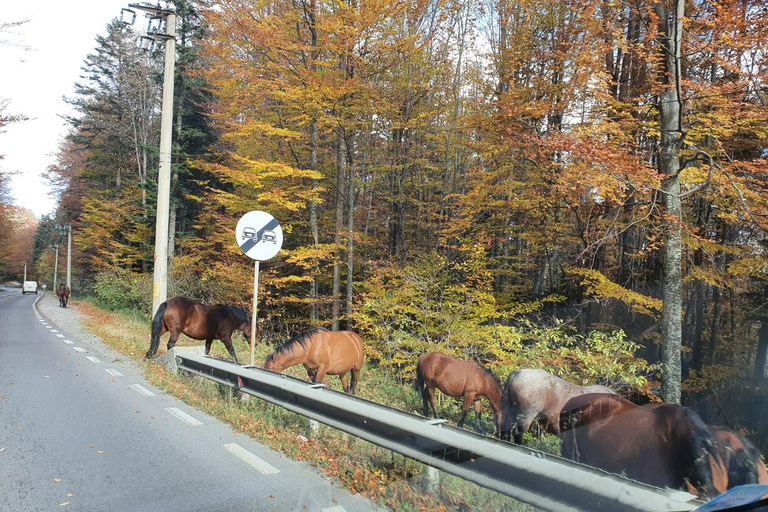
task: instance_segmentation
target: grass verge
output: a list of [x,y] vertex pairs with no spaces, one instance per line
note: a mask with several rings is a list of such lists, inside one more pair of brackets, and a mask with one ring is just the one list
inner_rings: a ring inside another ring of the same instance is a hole
[[[235,429],[284,454],[289,458],[309,464],[339,485],[354,493],[360,493],[380,505],[399,511],[494,511],[531,512],[537,509],[453,476],[443,474],[439,485],[426,491],[424,474],[426,467],[422,464],[324,425],[315,436],[310,437],[305,418],[259,399],[241,401],[238,395],[230,392],[222,393],[219,387],[211,381],[169,373],[158,363],[142,361],[150,340],[149,318],[129,312],[119,313],[105,311],[83,300],[78,308],[87,318],[85,326],[111,347],[140,363],[149,382],[165,392],[231,425]],[[421,410],[421,401],[409,384],[400,382],[379,368],[364,367],[357,395],[409,411]],[[442,415],[455,423],[461,414],[458,402],[448,397],[439,406]],[[249,361],[250,352],[246,339],[238,336],[234,341],[240,361]],[[261,343],[256,349],[256,361],[260,362],[274,348]],[[229,356],[219,341],[212,346],[211,355],[224,358]],[[287,369],[285,373],[307,379],[302,366]],[[486,404],[483,427],[488,432],[492,432],[489,409]],[[202,343],[182,336],[176,345],[198,345]],[[338,378],[330,377],[325,383],[335,389],[341,389]],[[167,334],[160,344],[167,342]]]

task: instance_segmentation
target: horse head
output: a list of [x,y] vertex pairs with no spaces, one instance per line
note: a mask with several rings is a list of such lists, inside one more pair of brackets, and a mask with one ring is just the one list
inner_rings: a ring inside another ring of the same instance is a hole
[[286,369],[276,362],[274,358],[274,353],[270,353],[266,358],[263,367],[265,369],[277,372],[279,373]]

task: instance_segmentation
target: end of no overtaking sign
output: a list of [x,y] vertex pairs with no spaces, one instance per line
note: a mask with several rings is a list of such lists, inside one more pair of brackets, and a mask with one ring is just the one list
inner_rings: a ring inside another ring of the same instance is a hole
[[277,254],[282,246],[283,238],[282,230],[276,219],[268,213],[261,211],[251,211],[242,216],[236,225],[236,241],[242,252],[250,258],[259,261],[269,260]]

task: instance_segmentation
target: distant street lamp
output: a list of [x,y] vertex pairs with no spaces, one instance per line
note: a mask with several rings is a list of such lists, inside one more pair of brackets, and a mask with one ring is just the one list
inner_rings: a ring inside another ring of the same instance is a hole
[[26,261],[23,262],[24,268],[24,277],[23,282],[26,282],[27,278],[26,280],[27,274],[27,270],[26,265],[27,267]]
[[161,136],[159,152],[159,167],[155,246],[154,263],[152,316],[167,298],[169,227],[170,177],[172,123],[174,84],[175,52],[176,15],[174,10],[138,4],[128,4],[131,8],[145,11],[151,14],[150,20],[155,19],[165,18],[165,34],[151,32],[147,34],[156,40],[165,42],[165,61],[162,106],[161,123]]

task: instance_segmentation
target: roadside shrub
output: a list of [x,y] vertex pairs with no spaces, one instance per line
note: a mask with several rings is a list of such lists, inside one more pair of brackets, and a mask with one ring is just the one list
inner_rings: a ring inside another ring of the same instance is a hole
[[422,353],[434,351],[445,353],[464,360],[474,360],[488,366],[502,382],[517,368],[542,368],[566,380],[582,385],[598,382],[616,387],[631,388],[649,393],[647,376],[656,370],[643,359],[635,356],[641,346],[627,339],[623,330],[593,331],[585,335],[577,333],[556,320],[547,325],[516,319],[516,314],[529,312],[537,304],[522,304],[513,311],[499,307],[489,289],[491,283],[484,278],[481,270],[466,271],[473,266],[465,264],[460,268],[447,262],[438,255],[430,254],[403,269],[395,266],[382,266],[374,272],[364,285],[365,289],[353,318],[355,329],[365,337],[367,357],[380,366],[389,368],[402,380],[414,378],[417,359]]
[[113,268],[99,272],[96,276],[93,289],[98,305],[106,309],[114,311],[125,310],[150,311],[152,304],[152,276],[148,274],[138,274],[123,269]]

